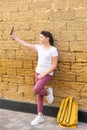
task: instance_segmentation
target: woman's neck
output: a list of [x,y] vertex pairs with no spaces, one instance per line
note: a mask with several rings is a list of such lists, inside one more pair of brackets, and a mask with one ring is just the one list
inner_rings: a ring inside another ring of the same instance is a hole
[[44,43],[43,46],[45,48],[50,48],[51,46],[49,42],[48,43]]
[[43,49],[46,50],[50,49],[52,46],[49,44],[43,44]]

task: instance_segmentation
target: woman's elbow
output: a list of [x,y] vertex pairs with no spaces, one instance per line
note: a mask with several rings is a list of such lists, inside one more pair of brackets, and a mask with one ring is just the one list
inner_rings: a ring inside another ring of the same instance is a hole
[[53,64],[54,71],[57,67],[57,64],[56,64],[54,66]]

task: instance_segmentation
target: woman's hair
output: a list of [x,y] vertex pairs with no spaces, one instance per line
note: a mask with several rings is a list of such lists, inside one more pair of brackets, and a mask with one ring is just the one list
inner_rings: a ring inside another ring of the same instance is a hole
[[48,31],[41,31],[40,35],[41,34],[44,35],[44,36],[49,38],[49,41],[50,45],[54,46],[54,40],[52,34]]

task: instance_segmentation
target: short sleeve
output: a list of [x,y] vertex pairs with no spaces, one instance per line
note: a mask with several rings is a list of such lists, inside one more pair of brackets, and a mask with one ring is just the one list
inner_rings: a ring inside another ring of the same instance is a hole
[[58,52],[57,48],[53,47],[51,51],[52,57],[57,56],[58,56]]
[[35,50],[38,51],[38,50],[40,46],[41,45],[35,44]]

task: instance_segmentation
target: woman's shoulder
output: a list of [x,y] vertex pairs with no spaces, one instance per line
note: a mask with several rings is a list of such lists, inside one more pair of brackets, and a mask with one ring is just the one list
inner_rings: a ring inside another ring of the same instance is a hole
[[56,47],[54,46],[52,46],[51,51],[52,54],[57,56],[58,55],[58,51]]
[[42,47],[42,44],[35,44],[36,47]]
[[42,46],[41,44],[40,44],[35,44],[35,49],[37,50],[43,47]]
[[57,51],[57,48],[54,46],[53,45],[51,50],[56,51]]

